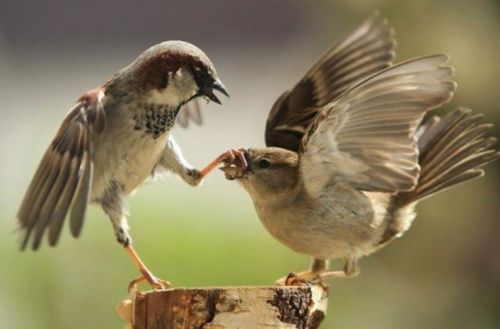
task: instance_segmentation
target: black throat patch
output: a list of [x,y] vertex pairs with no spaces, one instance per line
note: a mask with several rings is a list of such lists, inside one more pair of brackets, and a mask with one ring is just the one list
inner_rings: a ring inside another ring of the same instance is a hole
[[173,108],[165,105],[145,104],[142,111],[139,113],[134,114],[133,118],[135,122],[134,129],[137,130],[143,130],[147,135],[151,135],[155,139],[159,137],[172,128],[175,122],[179,107]]

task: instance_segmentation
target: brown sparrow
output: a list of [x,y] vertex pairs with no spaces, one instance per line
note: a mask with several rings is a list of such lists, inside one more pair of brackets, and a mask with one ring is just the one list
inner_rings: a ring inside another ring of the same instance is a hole
[[[165,287],[167,282],[156,279],[141,261],[132,247],[128,227],[124,199],[159,170],[168,170],[179,176],[190,185],[198,185],[205,175],[225,157],[218,159],[201,171],[192,168],[184,158],[170,131],[182,106],[192,99],[200,96],[220,104],[214,89],[228,96],[227,90],[218,78],[213,65],[208,57],[194,45],[180,41],[167,41],[153,46],[145,51],[135,60],[102,85],[83,94],[67,115],[42,160],[27,191],[17,216],[24,235],[21,248],[25,249],[31,243],[32,249],[37,250],[45,234],[51,247],[57,244],[65,218],[69,216],[69,224],[72,235],[77,238],[81,232],[88,202],[98,204],[111,219],[118,242],[125,247],[143,275],[138,281],[145,279],[154,287]],[[184,120],[190,116],[183,115]]]
[[[492,126],[480,123],[480,115],[472,115],[467,109],[458,109],[441,118],[435,116],[425,124],[420,124],[426,112],[447,102],[453,95],[455,83],[449,80],[453,70],[446,66],[447,57],[443,55],[421,57],[391,67],[393,40],[386,25],[375,15],[340,43],[328,51],[292,89],[284,93],[275,103],[268,117],[265,134],[267,148],[240,149],[246,160],[228,162],[222,169],[228,179],[236,179],[246,190],[253,200],[256,211],[265,227],[274,237],[293,250],[314,257],[310,270],[290,275],[278,283],[291,284],[333,277],[352,277],[359,273],[358,259],[377,250],[408,230],[415,216],[414,208],[417,202],[434,193],[470,179],[482,176],[481,166],[500,157],[500,153],[490,148],[496,140],[485,136]],[[345,260],[343,271],[328,271],[328,261],[339,258]]]

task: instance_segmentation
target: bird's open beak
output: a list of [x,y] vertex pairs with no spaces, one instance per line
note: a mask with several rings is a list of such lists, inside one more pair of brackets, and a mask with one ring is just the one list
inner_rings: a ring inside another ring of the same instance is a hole
[[212,87],[212,89],[205,92],[205,96],[209,98],[212,101],[218,104],[221,104],[221,101],[219,99],[213,92],[215,90],[219,91],[227,97],[229,97],[229,94],[226,88],[220,80],[221,79],[217,79],[213,82]]

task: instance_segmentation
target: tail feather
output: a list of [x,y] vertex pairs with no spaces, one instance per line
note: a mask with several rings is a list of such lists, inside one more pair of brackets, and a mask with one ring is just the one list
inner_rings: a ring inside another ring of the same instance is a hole
[[474,178],[481,177],[484,173],[480,168],[490,162],[500,158],[500,152],[490,148],[497,142],[495,138],[485,136],[491,130],[492,124],[481,124],[482,115],[471,115],[470,109],[459,108],[442,118],[436,116],[429,120],[418,132],[419,162],[421,169],[417,185],[414,190],[397,194],[396,201],[401,206],[415,202],[437,192]]

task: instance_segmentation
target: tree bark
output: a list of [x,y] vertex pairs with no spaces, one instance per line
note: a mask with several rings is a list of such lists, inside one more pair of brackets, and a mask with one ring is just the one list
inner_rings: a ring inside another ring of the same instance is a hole
[[218,329],[249,329],[264,328],[268,329],[283,328],[313,329],[317,328],[324,318],[326,313],[328,292],[326,287],[318,286],[266,286],[262,287],[232,287],[210,288],[179,288],[139,293],[130,300],[122,302],[118,309],[119,314],[129,322],[126,328],[143,329],[185,329],[189,328]]

